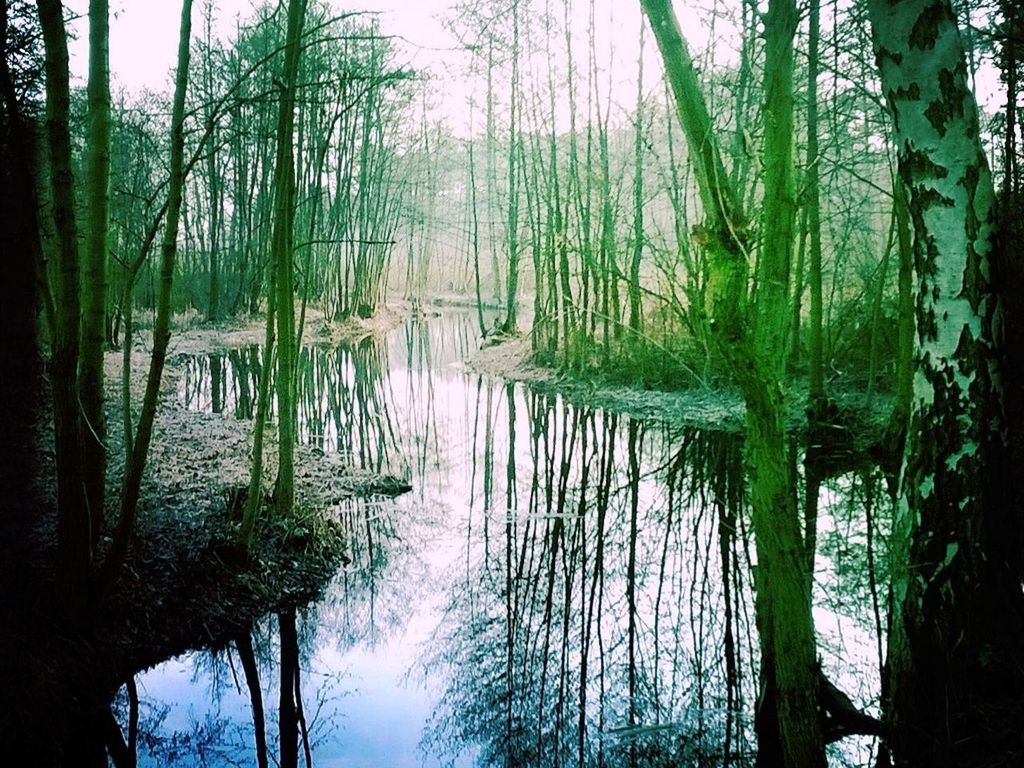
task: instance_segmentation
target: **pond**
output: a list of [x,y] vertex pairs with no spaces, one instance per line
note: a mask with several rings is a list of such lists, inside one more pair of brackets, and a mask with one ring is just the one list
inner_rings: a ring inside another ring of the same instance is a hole
[[[409,480],[414,490],[396,499],[344,500],[328,512],[346,523],[350,562],[338,573],[321,601],[298,612],[296,657],[276,616],[257,626],[253,640],[273,756],[281,663],[296,664],[309,752],[317,766],[564,765],[745,765],[753,762],[751,713],[756,695],[756,648],[750,579],[752,551],[743,492],[741,445],[734,436],[623,417],[473,373],[461,363],[478,347],[474,315],[452,312],[436,318],[414,319],[379,339],[332,347],[307,346],[300,355],[299,438],[327,452],[339,452],[357,467],[387,472]],[[218,654],[196,652],[164,663],[137,678],[141,703],[140,762],[145,765],[255,765],[253,714],[241,657],[234,648]],[[865,601],[863,524],[850,511],[863,501],[867,480],[844,476],[824,487],[815,615],[826,669],[862,705],[877,691],[877,654]],[[178,393],[188,408],[251,417],[262,359],[256,347],[190,359]],[[867,744],[846,744],[839,758],[853,764],[866,762]]]

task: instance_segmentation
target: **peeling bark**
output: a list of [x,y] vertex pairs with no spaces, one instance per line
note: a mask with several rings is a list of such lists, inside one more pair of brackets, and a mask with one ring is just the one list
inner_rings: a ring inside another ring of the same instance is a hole
[[944,766],[989,765],[1022,751],[1019,696],[1007,697],[1021,681],[1022,611],[1019,577],[1001,552],[1003,542],[1020,524],[1020,510],[1004,508],[995,471],[1003,450],[1002,391],[998,367],[1000,312],[990,280],[994,244],[992,180],[980,142],[976,104],[967,82],[962,45],[948,0],[920,0],[895,4],[877,0],[869,3],[877,60],[885,93],[893,115],[901,179],[907,190],[917,279],[917,360],[900,498],[893,536],[894,616],[889,645],[889,699],[885,706],[896,765]]

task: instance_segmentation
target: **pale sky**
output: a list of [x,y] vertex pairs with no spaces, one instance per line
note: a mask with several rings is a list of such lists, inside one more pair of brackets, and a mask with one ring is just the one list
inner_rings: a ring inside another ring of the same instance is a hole
[[[460,135],[469,134],[468,103],[476,87],[478,100],[481,85],[469,82],[463,74],[467,57],[445,27],[442,18],[450,13],[454,0],[328,0],[339,11],[356,9],[379,12],[382,32],[400,37],[404,59],[400,63],[432,75],[435,82],[431,97],[434,111]],[[111,0],[111,69],[114,88],[136,93],[146,89],[169,92],[173,78],[181,2],[162,0]],[[603,87],[611,94],[613,122],[631,112],[635,101],[640,14],[639,0],[596,0],[597,33],[594,43],[599,67],[611,73]],[[711,0],[676,0],[677,14],[695,59],[708,46],[710,13],[698,10],[703,5],[718,7],[719,13],[713,35],[721,41],[715,48],[715,64],[735,63],[737,45],[723,42],[736,37],[735,27],[723,19],[721,11],[739,3],[718,4]],[[78,36],[70,45],[72,77],[83,86],[87,69],[87,24],[85,16],[89,0],[64,0],[69,10],[81,16],[71,30]],[[259,0],[215,0],[215,34],[228,38],[234,34],[236,18],[250,18]],[[646,93],[661,93],[660,66],[654,41],[649,35],[644,53]],[[990,113],[1001,109],[998,80],[993,73],[982,71],[978,77],[979,100]],[[575,40],[586,41],[588,0],[571,0]],[[193,37],[202,33],[205,0],[193,0]],[[582,42],[576,42],[577,67],[587,66]],[[561,19],[564,0],[548,0],[553,12]],[[510,0],[492,0],[506,5]]]
[[[112,75],[115,82],[130,91],[169,88],[175,63],[181,4],[164,0],[111,0],[111,32],[110,51]],[[448,38],[436,16],[451,4],[451,0],[358,0],[342,4],[336,0],[330,3],[337,8],[379,11],[384,31],[404,37],[419,46],[449,45]],[[84,81],[87,65],[87,24],[85,18],[89,0],[66,0],[65,4],[69,10],[81,16],[74,28],[78,38],[70,43],[71,71]],[[233,31],[236,17],[250,18],[257,3],[252,0],[215,0],[216,33],[226,34]],[[204,0],[194,0],[192,17],[193,37],[202,31]]]
[[[338,11],[355,9],[379,12],[382,32],[400,37],[403,63],[430,74],[436,81],[432,98],[436,108],[459,134],[468,132],[468,102],[474,88],[461,73],[468,57],[445,27],[443,17],[451,14],[452,0],[328,0]],[[146,90],[171,91],[179,25],[180,3],[152,0],[111,0],[111,28],[110,51],[113,88],[136,92]],[[602,82],[623,114],[632,109],[636,90],[636,65],[641,14],[638,0],[597,0],[595,15],[598,66],[613,74]],[[72,76],[77,84],[84,85],[87,68],[87,0],[65,0],[69,10],[81,16],[71,28],[78,38],[70,42]],[[215,34],[229,38],[234,32],[236,18],[251,18],[257,0],[215,0]],[[707,45],[708,33],[692,11],[679,11],[690,44],[696,52]],[[649,91],[662,90],[656,75],[660,71],[653,39],[648,41],[645,52],[645,83]],[[572,0],[572,22],[578,41],[586,38],[589,0]],[[192,37],[202,34],[204,0],[194,0]],[[561,20],[564,10],[562,0],[550,0],[552,12]],[[586,56],[581,42],[577,42],[577,67],[586,67]],[[724,44],[715,55],[732,58],[734,54]]]

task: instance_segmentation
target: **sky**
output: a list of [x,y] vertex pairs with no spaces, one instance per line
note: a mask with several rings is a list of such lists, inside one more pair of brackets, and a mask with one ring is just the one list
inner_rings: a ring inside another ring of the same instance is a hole
[[[169,89],[175,63],[181,4],[172,0],[111,0],[111,30],[110,55],[113,80],[129,91]],[[379,12],[383,29],[407,39],[413,46],[427,48],[448,45],[448,36],[437,17],[451,4],[450,0],[359,0],[344,6]],[[84,82],[87,66],[87,26],[85,19],[89,0],[67,0],[65,6],[81,17],[75,28],[78,38],[70,44],[71,70]],[[236,18],[250,18],[257,3],[252,0],[215,0],[215,33],[228,34],[233,30]],[[204,0],[194,0],[192,19],[194,36],[201,28]],[[428,50],[423,50],[420,59],[427,59]],[[331,4],[341,7],[337,0]]]
[[[340,11],[357,9],[379,13],[381,30],[398,38],[404,58],[399,63],[430,76],[433,82],[429,99],[433,119],[444,120],[456,135],[466,136],[480,129],[480,116],[473,125],[468,106],[471,99],[482,102],[482,84],[465,77],[467,56],[447,28],[443,19],[453,15],[454,0],[327,0]],[[146,90],[171,92],[181,5],[177,0],[111,0],[111,34],[110,49],[113,89],[136,93]],[[628,120],[635,102],[640,15],[639,0],[596,0],[597,31],[594,42],[598,64],[608,76],[602,85],[612,106],[611,120]],[[675,0],[676,8],[683,32],[699,65],[711,34],[725,42],[713,47],[717,66],[736,62],[738,45],[727,42],[736,35],[735,27],[725,20],[732,12],[719,13],[711,30],[709,8],[731,8],[737,4],[718,0]],[[65,0],[69,11],[80,16],[71,29],[76,38],[70,45],[72,75],[76,83],[84,86],[87,69],[87,0]],[[214,0],[215,35],[230,39],[238,19],[250,18],[260,0]],[[991,114],[1002,109],[1002,98],[997,77],[990,69],[981,71],[976,82],[980,104]],[[645,89],[648,94],[663,95],[660,63],[653,39],[649,35],[644,51]],[[587,20],[588,0],[570,0],[576,40],[589,43]],[[201,32],[205,0],[193,0],[193,36]],[[568,106],[562,102],[559,129],[568,128]],[[561,16],[564,0],[548,0],[553,13]],[[581,42],[577,42],[577,67],[586,65]],[[510,0],[479,0],[483,3],[506,3]]]
[[[399,62],[433,78],[432,99],[435,111],[459,134],[469,134],[468,104],[474,87],[464,75],[468,57],[446,27],[445,18],[453,15],[454,0],[328,0],[339,11],[357,9],[378,13],[382,31],[397,37],[405,58]],[[111,0],[110,54],[113,89],[137,93],[146,90],[171,92],[180,20],[180,2],[159,0]],[[640,8],[637,1],[598,0],[595,16],[598,65],[611,73],[603,83],[623,115],[635,101]],[[70,42],[72,81],[84,86],[88,59],[86,14],[89,0],[65,0],[69,11],[79,16],[71,28],[76,38]],[[214,0],[215,34],[227,38],[233,35],[236,19],[250,18],[259,0]],[[694,14],[679,13],[691,45],[696,51],[706,46],[707,36],[704,24],[694,24]],[[586,39],[589,0],[573,0],[571,7],[576,39]],[[657,50],[650,39],[644,53],[647,88],[661,92],[662,86],[652,74],[658,71]],[[192,15],[193,37],[202,32],[204,0],[195,0]],[[550,0],[552,12],[562,18],[562,0]],[[584,53],[578,49],[579,65],[585,65]],[[719,46],[724,53],[729,46]]]

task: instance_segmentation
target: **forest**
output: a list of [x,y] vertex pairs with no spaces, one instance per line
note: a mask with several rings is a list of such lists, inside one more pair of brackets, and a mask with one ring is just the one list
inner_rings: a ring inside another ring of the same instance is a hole
[[456,766],[782,768],[1024,766],[1024,488],[1015,476],[1024,454],[1024,286],[1020,103],[1024,9],[1014,0],[440,0],[415,4],[374,0],[191,0],[165,4],[4,0],[0,22],[0,292],[0,678],[3,763],[48,766]]

